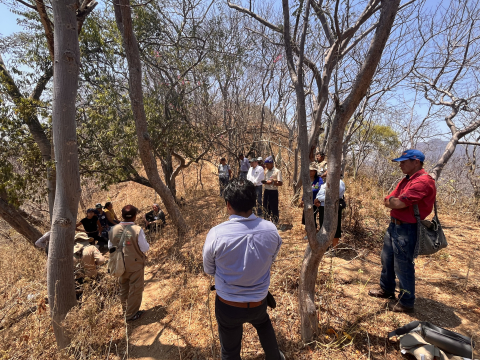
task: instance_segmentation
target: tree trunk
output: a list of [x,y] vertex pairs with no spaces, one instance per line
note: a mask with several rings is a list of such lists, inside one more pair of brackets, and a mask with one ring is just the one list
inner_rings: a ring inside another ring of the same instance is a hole
[[176,202],[176,176],[174,177],[173,175],[174,171],[173,166],[172,155],[170,151],[168,151],[167,154],[161,163],[165,179],[165,185],[169,188],[171,193],[175,200]]
[[6,201],[6,196],[0,196],[0,217],[6,221],[10,226],[20,234],[26,238],[30,243],[34,244],[42,235],[42,233],[28,222],[22,215],[20,211]]
[[[328,156],[328,174],[323,226],[316,236],[311,236],[313,226],[313,218],[310,211],[305,214],[307,234],[309,245],[306,250],[301,270],[299,288],[299,304],[301,320],[301,333],[303,342],[310,342],[318,332],[317,312],[314,301],[315,293],[315,287],[318,271],[318,266],[328,245],[332,242],[337,225],[337,218],[339,199],[339,183],[341,172],[341,168],[343,137],[347,123],[367,91],[380,60],[391,30],[398,8],[400,0],[382,0],[382,6],[378,25],[367,55],[360,71],[357,75],[350,93],[341,104],[336,104],[335,116],[332,122],[327,148]],[[304,182],[308,181],[308,165],[304,159],[308,159],[310,148],[308,143],[305,124],[300,127],[299,140],[302,158],[302,178]],[[311,202],[311,195],[308,191],[309,183],[303,189],[310,197],[304,195],[305,209],[307,209],[307,200]]]
[[53,328],[58,348],[62,349],[69,345],[70,340],[67,336],[61,323],[71,308],[76,305],[75,289],[73,273],[73,258],[72,253],[79,200],[81,193],[76,128],[76,100],[80,59],[75,8],[76,0],[52,1],[55,27],[54,38],[55,66],[54,71],[52,121],[56,166],[56,189],[55,204],[53,212],[49,250],[47,282],[50,308]]
[[133,27],[131,15],[131,8],[129,0],[115,0],[115,14],[117,25],[122,36],[129,69],[129,93],[131,101],[132,110],[135,121],[140,156],[148,178],[154,189],[159,194],[177,229],[179,236],[183,237],[187,230],[187,226],[183,216],[180,211],[171,192],[161,179],[158,172],[156,160],[153,154],[148,131],[143,99],[142,80],[142,73],[139,50],[137,41],[133,31]]

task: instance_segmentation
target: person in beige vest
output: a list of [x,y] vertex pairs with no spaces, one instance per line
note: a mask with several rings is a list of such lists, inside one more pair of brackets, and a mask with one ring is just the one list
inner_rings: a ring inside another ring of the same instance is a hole
[[126,310],[126,319],[131,321],[139,319],[143,312],[139,310],[142,302],[144,286],[144,270],[146,257],[145,254],[149,249],[149,245],[146,240],[145,235],[142,228],[135,224],[138,209],[132,205],[126,205],[122,210],[123,222],[111,228],[109,232],[109,237],[108,248],[119,247],[123,233],[126,232],[123,244],[123,248],[125,268],[125,273],[119,278],[120,290],[120,298],[125,312]]
[[75,240],[73,252],[74,252],[75,279],[81,284],[86,276],[92,279],[97,278],[97,266],[102,265],[106,260],[97,248],[89,242],[90,239],[86,233],[80,232],[75,235]]

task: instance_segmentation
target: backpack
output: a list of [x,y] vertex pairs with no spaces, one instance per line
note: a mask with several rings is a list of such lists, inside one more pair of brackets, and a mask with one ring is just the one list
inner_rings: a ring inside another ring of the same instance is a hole
[[118,278],[124,274],[125,270],[124,255],[123,250],[127,229],[130,225],[129,225],[124,228],[118,247],[112,247],[110,250],[110,258],[108,264],[108,273]]

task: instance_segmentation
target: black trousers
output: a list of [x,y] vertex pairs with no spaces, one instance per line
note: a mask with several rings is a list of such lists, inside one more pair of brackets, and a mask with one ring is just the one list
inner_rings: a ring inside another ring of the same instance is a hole
[[274,330],[267,312],[267,305],[266,301],[260,306],[253,308],[239,308],[228,305],[220,301],[217,296],[215,303],[215,313],[218,325],[219,336],[221,345],[222,360],[241,360],[240,354],[243,331],[243,323],[251,323],[256,329],[267,360],[280,360],[280,354]]
[[[318,207],[314,205],[313,206],[313,215],[315,223],[315,227],[317,230],[317,223],[318,211]],[[302,219],[302,224],[305,225],[305,212],[303,212]]]
[[[342,233],[342,223],[341,225],[342,219],[342,211],[344,210],[339,208],[338,212],[338,216],[337,227],[334,237],[335,238],[340,238]],[[324,218],[324,206],[320,206],[318,209],[319,214],[319,218],[320,228],[322,227]]]
[[278,207],[279,203],[278,199],[279,193],[278,195],[278,190],[270,190],[264,189],[263,206],[265,210],[264,219],[272,221],[275,224],[277,224],[279,220],[279,211]]

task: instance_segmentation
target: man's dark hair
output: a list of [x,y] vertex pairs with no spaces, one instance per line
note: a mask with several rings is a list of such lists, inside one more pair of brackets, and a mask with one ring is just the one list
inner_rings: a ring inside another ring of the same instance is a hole
[[240,152],[239,157],[244,155],[242,154],[244,153],[241,153]]
[[227,160],[223,157],[219,160],[221,161],[225,161]]
[[88,208],[86,212],[87,214],[91,212],[91,213],[95,213],[95,209],[91,208],[89,208],[89,210]]
[[229,202],[233,209],[237,212],[246,212],[252,209],[256,204],[256,196],[255,187],[251,181],[243,179],[233,178],[229,183],[224,190],[223,195],[226,202]]
[[126,205],[126,206],[122,208],[122,217],[126,220],[131,219],[137,215],[138,210],[135,206],[131,205]]

